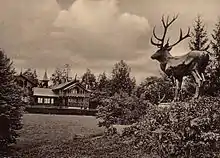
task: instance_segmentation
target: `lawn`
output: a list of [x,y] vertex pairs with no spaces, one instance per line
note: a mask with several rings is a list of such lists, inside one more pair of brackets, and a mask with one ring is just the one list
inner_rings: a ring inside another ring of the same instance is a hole
[[[103,134],[104,129],[97,126],[98,121],[95,117],[91,116],[83,116],[61,115],[52,115],[30,114],[25,114],[23,117],[23,125],[24,123],[23,130],[19,131],[20,137],[17,144],[15,147],[13,157],[29,157],[27,158],[36,157],[65,157],[65,151],[69,143],[74,143],[71,145],[78,145],[85,139],[89,137],[93,137],[98,136]],[[58,154],[62,152],[63,154]]]
[[82,137],[92,135],[99,135],[103,133],[103,128],[98,127],[96,118],[92,116],[86,116],[64,115],[50,115],[30,114],[25,114],[23,118],[23,122],[24,126],[20,133],[21,136],[19,140],[19,144],[29,144],[33,142],[49,141],[52,142],[61,141],[59,140],[66,141],[71,140],[76,137]]

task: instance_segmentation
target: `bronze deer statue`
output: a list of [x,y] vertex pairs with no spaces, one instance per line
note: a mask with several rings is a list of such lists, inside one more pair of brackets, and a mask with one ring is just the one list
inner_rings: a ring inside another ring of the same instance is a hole
[[167,31],[169,27],[178,17],[178,15],[175,15],[170,21],[169,19],[169,15],[166,20],[166,22],[163,15],[161,22],[162,20],[162,22],[164,30],[163,35],[161,38],[156,35],[155,31],[156,25],[153,30],[153,35],[156,40],[158,40],[158,43],[154,42],[153,37],[151,37],[151,44],[158,47],[159,48],[151,57],[151,59],[159,61],[161,70],[175,82],[176,86],[174,100],[172,101],[178,101],[184,75],[185,76],[192,75],[196,83],[196,90],[193,99],[197,99],[200,95],[201,89],[205,80],[204,73],[209,61],[209,55],[207,51],[196,50],[188,52],[187,54],[180,56],[171,56],[170,52],[172,48],[183,40],[189,37],[190,37],[190,28],[188,28],[188,30],[187,34],[183,36],[182,28],[181,30],[180,28],[180,33],[179,40],[175,43],[170,45],[169,42],[169,37],[165,45],[165,38]]

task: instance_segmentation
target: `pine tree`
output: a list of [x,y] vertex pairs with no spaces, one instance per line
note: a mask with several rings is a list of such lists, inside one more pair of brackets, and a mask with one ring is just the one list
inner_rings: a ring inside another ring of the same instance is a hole
[[220,62],[220,16],[217,23],[215,26],[216,26],[214,30],[213,31],[212,37],[213,39],[211,42],[212,49],[214,53],[215,57],[219,64]]
[[114,96],[114,93],[126,92],[127,93],[130,95],[134,89],[135,87],[135,82],[136,84],[135,78],[131,78],[130,74],[131,70],[131,69],[122,59],[121,61],[115,64],[113,70],[112,70],[111,87],[112,87],[111,91]]
[[93,90],[96,88],[97,83],[96,82],[96,78],[94,74],[92,73],[90,69],[86,69],[88,70],[83,74],[82,79],[82,83],[85,87],[86,85],[88,89]]
[[213,94],[217,93],[220,89],[219,86],[220,88],[220,16],[216,24],[214,29],[213,30],[211,43],[211,47],[213,52],[212,54],[214,57],[214,58],[211,62],[211,63],[208,68],[209,79],[210,83],[208,89],[208,93],[213,95]]
[[[189,43],[189,47],[191,51],[195,50],[206,51],[209,49],[210,44],[208,43],[209,41],[205,25],[200,15],[198,15],[193,26],[194,29],[192,33],[191,31],[191,39]],[[185,87],[188,87],[186,88],[185,89],[188,96],[189,93],[189,95],[193,93],[194,89],[194,80],[190,75],[185,81]],[[207,79],[207,76],[206,77]]]
[[108,92],[110,89],[110,82],[108,78],[107,77],[105,72],[103,72],[103,73],[99,75],[98,80],[97,90],[98,89],[100,91]]
[[201,16],[197,16],[197,20],[196,18],[195,23],[193,27],[194,27],[194,32],[191,33],[191,36],[192,38],[189,43],[189,48],[192,50],[208,50],[209,46],[208,42],[209,40],[207,36],[207,32],[205,28],[205,24],[203,24],[203,22],[201,18]]
[[6,149],[6,148],[9,144],[17,142],[16,141],[16,137],[18,136],[16,131],[22,128],[21,120],[22,114],[22,108],[24,104],[23,103],[21,99],[22,93],[15,81],[15,71],[10,60],[6,55],[2,49],[0,52],[0,105],[0,150]]

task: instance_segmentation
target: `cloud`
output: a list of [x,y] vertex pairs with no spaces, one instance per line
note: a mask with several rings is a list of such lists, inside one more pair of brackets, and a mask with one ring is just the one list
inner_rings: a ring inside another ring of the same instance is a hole
[[72,5],[75,0],[56,0],[59,5],[61,9],[62,10],[66,10]]
[[87,0],[77,0],[69,9],[68,11],[61,11],[54,23],[54,26],[59,27],[65,28],[65,31],[59,34],[56,34],[58,39],[64,37],[73,43],[72,47],[71,49],[75,52],[80,52],[81,55],[87,59],[91,60],[94,59],[116,59],[125,58],[129,59],[137,57],[140,54],[136,54],[136,52],[139,48],[138,39],[142,37],[147,34],[150,28],[148,21],[146,18],[133,15],[129,13],[120,13],[116,0],[89,1]]
[[1,36],[0,38],[1,46],[5,49],[9,56],[16,60],[26,60],[26,66],[30,65],[31,66],[33,59],[39,59],[35,57],[42,54],[44,47],[43,49],[41,41],[45,41],[48,39],[48,35],[50,31],[51,25],[54,20],[57,16],[59,11],[59,7],[54,0],[37,0],[39,1],[31,0],[22,0],[18,1],[10,0],[5,1],[1,1],[0,12],[0,32]]

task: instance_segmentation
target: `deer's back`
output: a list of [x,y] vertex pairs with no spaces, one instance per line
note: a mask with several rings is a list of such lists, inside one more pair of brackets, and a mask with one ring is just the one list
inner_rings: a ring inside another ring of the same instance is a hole
[[190,51],[190,52],[184,55],[180,56],[171,57],[167,63],[165,70],[165,73],[170,76],[170,75],[175,76],[182,76],[189,75],[190,73],[193,69],[197,69],[200,72],[204,72],[209,60],[209,56],[208,52],[204,51]]
[[[200,73],[205,71],[206,68],[208,64],[210,56],[209,58],[209,55],[207,51],[192,51],[190,52],[189,53],[189,57],[194,58],[195,58],[195,63],[196,63],[194,68],[198,69],[198,70]],[[190,61],[193,62],[193,60]]]

